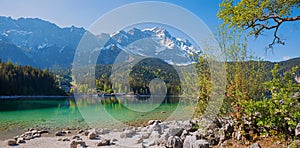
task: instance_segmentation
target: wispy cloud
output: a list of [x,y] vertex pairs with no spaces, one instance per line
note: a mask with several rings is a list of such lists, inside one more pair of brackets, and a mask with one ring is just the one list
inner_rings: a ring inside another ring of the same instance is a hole
[[292,58],[289,56],[285,56],[284,55],[283,60],[288,60]]

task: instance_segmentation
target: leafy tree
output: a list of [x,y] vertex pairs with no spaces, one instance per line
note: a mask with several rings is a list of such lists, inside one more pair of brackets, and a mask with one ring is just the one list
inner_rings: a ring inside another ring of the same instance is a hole
[[273,30],[274,37],[272,43],[268,44],[271,49],[274,44],[284,44],[284,43],[277,33],[280,26],[285,22],[298,21],[300,20],[300,15],[292,12],[300,8],[300,0],[242,0],[239,2],[235,2],[232,0],[224,0],[220,5],[220,9],[217,15],[220,19],[224,21],[223,25],[227,25],[231,27],[235,26],[246,29],[251,29],[250,34],[256,37],[262,34],[266,30]]
[[300,85],[293,81],[293,74],[300,68],[295,67],[290,71],[285,72],[282,76],[279,72],[279,67],[277,63],[272,71],[273,79],[263,84],[272,96],[270,97],[266,97],[259,101],[249,101],[243,104],[245,108],[245,114],[248,119],[251,119],[251,123],[259,127],[261,133],[265,133],[282,136],[285,136],[286,140],[289,138],[293,138],[295,129],[297,124],[300,120],[300,110],[299,103],[297,99],[292,96],[296,93],[300,91]]

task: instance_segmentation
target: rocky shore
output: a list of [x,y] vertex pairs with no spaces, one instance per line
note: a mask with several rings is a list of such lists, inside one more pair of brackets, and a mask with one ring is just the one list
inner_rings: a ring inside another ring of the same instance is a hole
[[[91,129],[69,130],[60,130],[55,132],[51,132],[46,129],[30,129],[22,134],[0,142],[0,147],[4,148],[13,146],[23,148],[30,148],[35,147],[44,148],[66,148],[89,147],[108,147],[115,148],[119,147],[138,148],[156,147],[179,148],[199,148],[222,147],[236,147],[238,143],[231,142],[233,138],[238,140],[242,138],[240,132],[235,132],[233,127],[234,121],[229,118],[215,118],[214,120],[204,119],[197,119],[182,121],[170,121],[150,120],[146,126],[134,127],[129,127],[114,129]],[[255,142],[253,143],[249,143],[246,147],[256,148],[265,147],[260,145],[261,144]],[[207,123],[199,127],[200,123]]]

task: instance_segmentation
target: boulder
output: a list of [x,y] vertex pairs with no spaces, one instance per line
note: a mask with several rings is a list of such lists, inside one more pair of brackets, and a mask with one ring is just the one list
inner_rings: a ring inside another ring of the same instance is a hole
[[161,125],[162,130],[164,130],[170,127],[168,126],[167,125],[163,123],[159,123],[160,127]]
[[41,134],[37,133],[32,136],[35,138],[41,137]]
[[183,129],[187,131],[192,132],[196,131],[198,129],[194,126],[197,126],[195,124],[188,120],[183,122],[181,127],[183,127]]
[[96,139],[97,137],[97,135],[95,131],[91,131],[90,133],[89,131],[88,138],[89,139]]
[[100,135],[107,134],[111,131],[107,129],[101,129],[97,131],[97,134],[102,134]]
[[65,133],[61,131],[57,131],[55,134],[55,136],[63,136],[64,134]]
[[21,137],[22,136],[17,136],[19,135],[15,136],[14,135],[13,139],[17,140],[17,139]]
[[255,143],[251,145],[250,148],[261,148],[261,146],[257,143]]
[[140,144],[139,148],[147,148],[142,142],[141,145]]
[[84,132],[84,130],[80,129],[82,130],[77,131],[77,134],[80,134]]
[[30,140],[34,138],[33,136],[27,135],[29,136],[25,136],[24,139],[25,140]]
[[81,140],[79,141],[75,140],[77,141],[72,141],[70,144],[70,148],[77,148],[77,145],[81,145],[82,147],[86,147],[87,146],[85,142]]
[[242,135],[240,131],[239,131],[237,132],[236,133],[236,138],[239,142],[242,138]]
[[49,131],[47,130],[42,130],[41,129],[40,134],[49,134]]
[[194,148],[209,148],[209,142],[203,139],[199,139],[201,140],[197,140],[194,144]]
[[179,136],[177,137],[181,136],[182,133],[184,129],[178,126],[173,126],[168,129],[167,130],[167,134],[170,136]]
[[292,141],[288,147],[289,148],[299,148],[300,146],[300,140],[294,140],[293,143]]
[[149,139],[150,141],[154,141],[160,138],[160,135],[158,131],[154,131],[150,134]]
[[148,131],[149,132],[157,131],[159,134],[162,134],[163,130],[162,132],[162,128],[159,123],[155,122],[155,123],[149,126]]
[[183,143],[183,148],[192,148],[193,146],[196,141],[196,136],[186,136],[186,137]]
[[83,134],[83,135],[88,136],[88,135],[90,132],[89,131],[85,131]]
[[74,135],[74,137],[73,135],[71,139],[79,139],[81,137],[77,135]]
[[25,138],[18,138],[17,141],[18,144],[25,143],[26,143],[24,139]]
[[135,143],[138,144],[143,142],[143,138],[138,138]]
[[147,124],[150,125],[154,124],[155,123],[161,123],[161,120],[149,120]]
[[219,139],[218,138],[210,137],[208,141],[209,143],[209,145],[213,146],[218,145],[219,141]]
[[119,140],[115,139],[113,139],[111,140],[112,144],[113,142],[117,142]]
[[300,135],[300,122],[299,122],[296,127],[295,130],[295,136],[298,137],[300,137],[297,135]]
[[182,140],[186,140],[185,139],[188,134],[188,131],[184,130],[183,131],[180,137]]
[[62,139],[62,141],[70,141],[70,139],[69,138],[66,138]]
[[166,147],[171,148],[182,148],[183,146],[183,144],[181,140],[178,136],[172,136],[168,138],[167,142]]
[[168,133],[164,133],[164,134],[159,136],[161,137],[155,140],[155,144],[161,146],[162,147],[166,147],[169,136],[169,135],[166,134]]
[[12,146],[17,145],[17,141],[14,139],[8,139],[6,143],[7,143],[8,146]]
[[33,136],[34,135],[40,133],[40,132],[36,130],[32,130],[31,132]]
[[129,130],[125,130],[125,131],[121,133],[120,138],[123,138],[121,139],[125,138],[129,138],[135,135],[137,133],[133,130],[127,129]]
[[110,140],[104,139],[105,140],[101,140],[98,144],[97,142],[97,146],[106,146],[110,145]]
[[140,138],[144,139],[148,139],[151,133],[149,132],[143,132],[140,134]]

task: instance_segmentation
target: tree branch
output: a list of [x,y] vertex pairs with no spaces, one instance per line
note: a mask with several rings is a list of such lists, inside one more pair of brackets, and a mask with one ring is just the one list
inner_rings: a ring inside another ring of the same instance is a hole
[[278,24],[275,30],[273,36],[274,34],[274,38],[271,44],[269,44],[269,48],[271,48],[272,50],[274,43],[275,45],[275,43],[284,45],[285,43],[277,36],[277,32],[281,23],[278,23]]
[[[255,37],[259,37],[258,36],[264,29],[269,30],[275,29],[274,33],[273,34],[274,37],[272,43],[269,44],[269,48],[271,48],[276,44],[280,44],[284,45],[285,44],[277,34],[278,30],[280,26],[283,22],[294,21],[300,20],[300,16],[291,17],[287,18],[283,18],[278,16],[275,14],[271,14],[267,15],[261,17],[263,18],[258,18],[251,22],[252,23],[247,23],[247,25],[245,25],[245,29],[253,28]],[[276,25],[269,26],[265,24],[261,23],[262,22],[266,22],[264,21],[270,20],[270,19],[277,23],[276,24]],[[258,26],[258,30],[255,30],[257,28]]]

